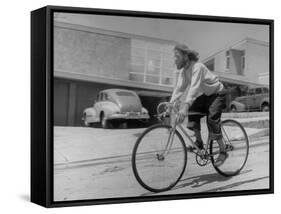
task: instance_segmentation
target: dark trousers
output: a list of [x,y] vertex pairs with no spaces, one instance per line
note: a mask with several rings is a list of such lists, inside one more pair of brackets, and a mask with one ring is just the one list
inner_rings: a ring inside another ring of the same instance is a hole
[[[207,126],[209,131],[209,135],[210,139],[215,140],[221,139],[222,138],[221,127],[221,115],[223,110],[226,106],[226,93],[222,93],[220,94],[216,94],[208,96],[204,95],[199,96],[193,103],[188,111],[193,112],[199,112],[207,115]],[[204,115],[189,115],[189,122],[187,126],[188,129],[200,131],[201,127],[200,120]]]

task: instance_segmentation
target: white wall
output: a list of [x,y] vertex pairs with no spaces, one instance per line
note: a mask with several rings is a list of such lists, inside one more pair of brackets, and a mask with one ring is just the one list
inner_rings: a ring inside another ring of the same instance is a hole
[[226,70],[226,51],[230,49],[245,50],[245,57],[246,59],[244,72],[243,76],[244,80],[248,81],[252,81],[255,83],[262,83],[262,84],[267,81],[268,81],[268,77],[259,77],[259,74],[265,73],[269,73],[269,46],[252,42],[251,40],[249,41],[240,43],[240,44],[231,47],[230,48],[220,52],[214,56],[215,60],[215,71],[220,72],[222,72],[232,74],[237,74],[237,72],[234,65],[233,64],[233,59],[231,55],[230,56],[230,68]]
[[259,77],[259,82],[260,84],[269,85],[270,81],[269,78],[269,73],[261,73],[260,75],[259,73],[258,79]]
[[255,43],[249,42],[247,45],[247,54],[246,58],[247,70],[249,77],[254,81],[259,82],[259,79],[258,74],[263,73],[269,73],[269,47],[265,45],[260,45]]
[[220,72],[227,72],[226,67],[226,55],[225,51],[223,51],[219,53],[215,56],[215,71]]
[[[227,72],[231,73],[236,74],[236,71],[230,68],[232,68],[231,65],[229,70],[226,69],[226,51],[232,49],[245,50],[247,47],[246,43],[242,43],[238,45],[232,46],[227,47],[227,45],[224,50],[219,52],[215,55],[214,54],[215,62],[215,71],[220,72]],[[238,42],[240,41],[235,41]],[[234,45],[233,43],[232,45]]]

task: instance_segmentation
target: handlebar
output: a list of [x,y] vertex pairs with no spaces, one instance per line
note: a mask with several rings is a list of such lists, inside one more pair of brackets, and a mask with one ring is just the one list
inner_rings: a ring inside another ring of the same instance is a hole
[[[181,104],[179,100],[177,100],[171,103],[169,102],[162,102],[158,104],[157,109],[157,118],[161,120],[161,119],[171,115],[172,112],[175,113],[177,119],[180,108],[180,104]],[[204,113],[196,112],[189,112],[188,115],[198,115],[205,116],[205,114]]]
[[157,114],[156,116],[161,120],[163,118],[167,117],[171,115],[172,111],[176,114],[179,112],[180,102],[178,101],[176,101],[171,103],[169,102],[162,102],[158,104],[157,109]]
[[162,102],[158,104],[157,109],[157,114],[159,114],[163,113],[163,109],[165,111],[173,110],[174,112],[178,112],[179,110],[180,105],[180,101],[175,101],[171,103],[169,102]]

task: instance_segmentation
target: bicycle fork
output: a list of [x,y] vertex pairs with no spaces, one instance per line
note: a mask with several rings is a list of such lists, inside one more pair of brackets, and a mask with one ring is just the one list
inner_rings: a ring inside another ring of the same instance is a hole
[[160,160],[164,160],[166,155],[168,155],[172,147],[173,142],[176,129],[176,126],[173,126],[170,131],[168,139],[163,152],[161,154],[157,154],[157,159]]

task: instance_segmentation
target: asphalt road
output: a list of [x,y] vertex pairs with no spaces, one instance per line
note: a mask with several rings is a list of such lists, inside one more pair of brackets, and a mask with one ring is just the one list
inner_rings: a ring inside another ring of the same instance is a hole
[[[83,162],[65,166],[55,167],[54,176],[54,201],[73,200],[111,198],[125,197],[144,196],[157,195],[143,188],[136,180],[133,173],[131,161],[131,156],[120,156],[109,158],[103,158],[96,160]],[[171,190],[166,192],[158,193],[158,195],[165,194],[163,195],[186,193],[211,192],[230,191],[269,188],[269,142],[268,137],[264,137],[255,142],[250,142],[250,151],[247,163],[241,173],[236,176],[228,178],[222,176],[217,173],[211,164],[203,167],[198,166],[195,161],[195,155],[189,154],[188,159],[188,163],[184,174],[179,183]]]

